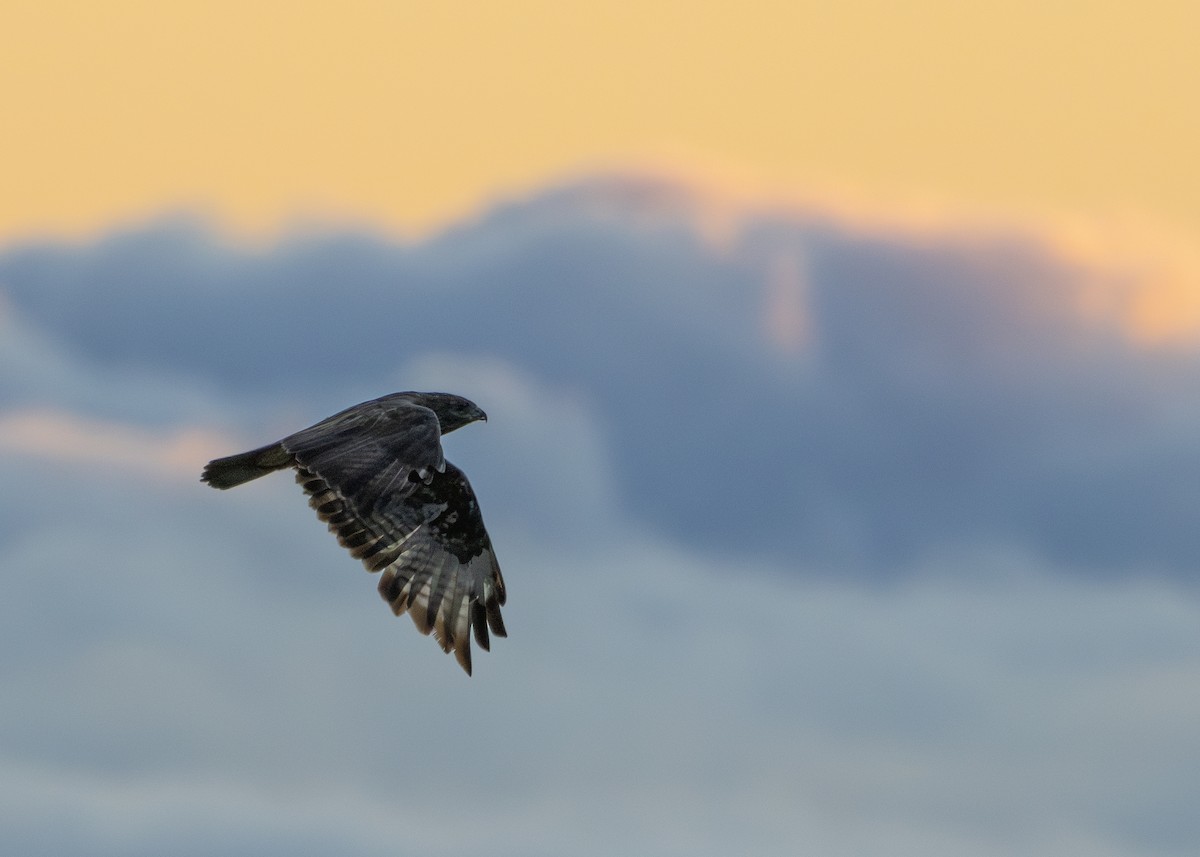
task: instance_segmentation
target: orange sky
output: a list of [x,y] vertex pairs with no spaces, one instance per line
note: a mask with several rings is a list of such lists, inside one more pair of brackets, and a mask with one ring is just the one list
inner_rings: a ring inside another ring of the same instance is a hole
[[0,29],[0,92],[5,127],[0,144],[0,240],[38,232],[86,233],[182,207],[200,208],[236,229],[268,230],[298,215],[366,220],[404,231],[426,228],[476,209],[481,202],[597,165],[650,161],[680,164],[773,193],[818,191],[900,206],[911,202],[1032,217],[1128,214],[1200,237],[1200,3],[1162,0],[1009,0],[1005,4],[893,0],[579,3],[518,0],[482,3],[344,0],[334,3],[162,0],[5,0]]

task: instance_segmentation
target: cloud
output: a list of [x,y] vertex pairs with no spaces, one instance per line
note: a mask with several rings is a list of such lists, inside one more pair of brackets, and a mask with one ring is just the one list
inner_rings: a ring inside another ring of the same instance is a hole
[[39,410],[0,412],[0,453],[53,459],[58,462],[98,464],[150,473],[161,473],[168,476],[194,475],[196,462],[213,456],[216,450],[229,446],[229,442],[215,433],[199,429],[187,429],[171,432],[168,436],[121,424],[87,420],[68,413]]
[[[1058,854],[1069,844],[1112,855],[1185,854],[1198,833],[1187,794],[1199,756],[1191,737],[1200,704],[1200,604],[1163,583],[1138,580],[1102,585],[1056,575],[1019,555],[948,556],[898,588],[879,588],[792,576],[748,560],[736,566],[616,523],[603,541],[567,544],[535,539],[510,510],[492,526],[510,581],[509,630],[468,680],[433,645],[387,612],[366,575],[324,533],[290,481],[279,477],[227,494],[149,474],[8,460],[0,466],[6,519],[17,508],[54,506],[0,542],[0,561],[11,572],[0,611],[0,671],[7,703],[0,741],[0,839],[19,853],[78,853],[383,854],[402,847],[443,855],[486,846],[495,854],[727,853],[740,843],[760,855],[787,854],[814,843],[832,857],[886,848],[901,854]],[[553,411],[559,398],[525,380],[529,402]],[[968,558],[982,573],[967,580],[954,572]],[[500,455],[522,453],[516,437],[503,439]]]
[[[138,409],[142,419],[215,424],[228,433],[271,436],[383,391],[416,386],[415,362],[430,354],[507,367],[570,396],[603,435],[580,438],[586,450],[602,444],[612,470],[606,486],[624,513],[669,537],[724,555],[757,557],[835,573],[894,578],[946,546],[1000,546],[1032,552],[1059,566],[1108,575],[1151,573],[1193,580],[1200,535],[1188,516],[1200,478],[1198,352],[1182,343],[1162,348],[1131,337],[1111,313],[1095,311],[1097,293],[1137,287],[1127,274],[1078,262],[1050,235],[867,228],[818,210],[733,209],[718,247],[701,228],[713,201],[675,185],[610,177],[566,186],[502,207],[422,243],[402,244],[365,233],[307,234],[265,249],[231,246],[192,221],[167,221],[84,245],[15,245],[0,257],[0,276],[18,329],[39,343],[9,375],[28,407],[82,407],[107,420]],[[588,432],[577,418],[553,430]]]
[[[0,566],[7,570],[0,615],[0,846],[22,854],[453,854],[772,854],[1055,855],[1074,850],[1116,857],[1186,854],[1198,836],[1191,785],[1200,755],[1192,736],[1200,708],[1200,607],[1190,582],[1196,407],[1188,352],[1152,350],[1077,314],[1070,296],[1076,275],[1027,246],[922,247],[781,220],[745,224],[737,246],[719,251],[665,214],[631,225],[534,200],[432,243],[403,247],[352,234],[250,253],[213,242],[186,226],[113,237],[93,248],[17,248],[0,260],[18,339],[5,377],[22,395],[0,413]],[[447,454],[471,475],[509,583],[508,629],[468,680],[438,648],[391,614],[284,475],[218,493],[197,482],[205,458],[267,441],[358,399],[399,387],[446,387],[473,396],[492,418],[447,438]],[[782,300],[805,331],[785,349],[768,327],[770,301]],[[158,293],[164,282],[184,283],[181,308]],[[782,299],[776,259],[797,259]]]

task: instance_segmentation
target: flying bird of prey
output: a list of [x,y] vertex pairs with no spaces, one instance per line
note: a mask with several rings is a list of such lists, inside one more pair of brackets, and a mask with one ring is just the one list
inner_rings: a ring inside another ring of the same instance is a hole
[[226,489],[291,466],[316,512],[347,550],[371,572],[382,572],[378,590],[397,616],[407,611],[421,634],[434,633],[444,652],[453,651],[462,669],[471,674],[471,635],[482,649],[489,650],[489,631],[499,637],[507,636],[500,610],[506,599],[505,585],[472,490],[463,472],[444,458],[440,437],[487,415],[470,400],[446,393],[401,392],[358,404],[272,444],[251,451],[210,461],[200,478],[215,488]]

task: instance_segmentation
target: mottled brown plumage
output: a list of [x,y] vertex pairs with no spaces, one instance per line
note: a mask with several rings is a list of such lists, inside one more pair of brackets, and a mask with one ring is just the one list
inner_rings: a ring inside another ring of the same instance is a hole
[[484,651],[490,648],[489,633],[507,636],[500,610],[506,599],[504,582],[472,490],[463,472],[443,458],[440,436],[487,415],[469,400],[451,394],[404,392],[361,403],[268,446],[209,462],[200,478],[215,488],[227,489],[279,469],[293,467],[311,505],[345,548],[371,572],[382,572],[378,590],[397,615],[408,612],[421,634],[433,633],[445,652],[452,652],[467,674],[471,674],[471,636]]

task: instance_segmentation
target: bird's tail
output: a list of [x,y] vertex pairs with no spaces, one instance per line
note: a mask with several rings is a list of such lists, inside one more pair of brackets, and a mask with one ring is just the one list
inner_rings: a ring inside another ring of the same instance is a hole
[[204,468],[201,479],[216,489],[226,489],[242,484],[293,464],[292,455],[286,451],[280,442],[246,452],[210,461]]

